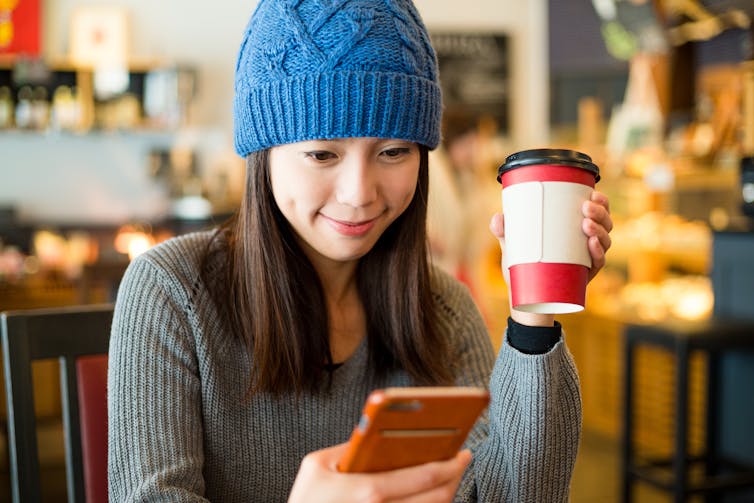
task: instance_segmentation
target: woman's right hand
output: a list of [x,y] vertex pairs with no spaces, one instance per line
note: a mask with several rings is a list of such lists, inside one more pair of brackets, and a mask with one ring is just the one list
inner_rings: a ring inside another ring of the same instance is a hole
[[388,502],[415,503],[452,501],[465,470],[471,460],[471,453],[467,450],[461,451],[453,459],[383,472],[366,474],[356,473],[342,473],[337,470],[337,462],[345,452],[346,443],[310,453],[303,459],[288,500],[289,503],[346,502],[362,502],[377,503]]

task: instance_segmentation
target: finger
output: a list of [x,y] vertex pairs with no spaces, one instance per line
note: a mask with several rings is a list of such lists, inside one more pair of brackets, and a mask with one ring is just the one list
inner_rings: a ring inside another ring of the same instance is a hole
[[506,283],[508,283],[507,274],[507,257],[505,251],[505,239],[504,218],[501,213],[495,213],[491,218],[489,226],[491,232],[498,240],[501,252],[501,264],[503,271],[503,273]]
[[590,281],[606,264],[606,254],[599,240],[596,236],[589,238],[587,245],[592,259],[592,266],[589,272],[589,277]]
[[321,463],[328,468],[334,471],[337,471],[337,465],[340,459],[344,456],[348,446],[348,443],[341,443],[318,451]]
[[425,503],[452,502],[456,493],[462,477],[460,474],[457,478],[433,489],[429,491],[407,497],[390,500],[390,503]]
[[498,239],[504,239],[505,234],[504,223],[504,219],[502,213],[495,213],[491,218],[489,226],[490,230],[494,236]]
[[598,191],[593,191],[591,195],[590,200],[602,206],[609,212],[610,210],[609,200],[606,195]]
[[582,207],[582,213],[585,218],[588,218],[593,220],[604,227],[608,233],[613,229],[613,223],[608,209],[601,204],[593,201],[585,201]]
[[471,459],[471,451],[465,450],[460,452],[453,458],[447,461],[433,462],[383,473],[378,479],[376,491],[390,501],[411,496],[417,496],[439,488],[460,479]]
[[596,237],[601,245],[604,252],[606,252],[611,246],[612,240],[606,228],[598,222],[590,218],[585,218],[582,222],[582,229],[588,238]]

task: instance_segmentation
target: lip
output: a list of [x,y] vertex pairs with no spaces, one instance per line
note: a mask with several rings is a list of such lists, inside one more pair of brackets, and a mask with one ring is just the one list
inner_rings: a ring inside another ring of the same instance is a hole
[[377,217],[367,220],[356,222],[345,221],[336,219],[323,215],[324,218],[333,229],[340,234],[350,237],[356,237],[361,236],[367,233],[376,225]]

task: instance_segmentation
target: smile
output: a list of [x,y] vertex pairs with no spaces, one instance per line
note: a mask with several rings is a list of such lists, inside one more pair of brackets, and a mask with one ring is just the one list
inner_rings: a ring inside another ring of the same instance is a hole
[[363,235],[369,232],[374,226],[378,218],[357,222],[352,222],[339,220],[323,215],[323,217],[332,228],[337,232],[345,236],[354,237]]

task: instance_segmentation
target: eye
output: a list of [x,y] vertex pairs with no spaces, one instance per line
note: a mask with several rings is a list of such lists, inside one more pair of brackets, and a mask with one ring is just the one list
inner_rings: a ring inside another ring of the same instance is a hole
[[323,162],[335,158],[335,154],[328,151],[318,150],[316,151],[311,151],[305,152],[306,156],[316,161]]
[[411,147],[393,147],[382,151],[380,154],[390,159],[394,159],[399,158],[402,156],[408,155],[411,151]]

